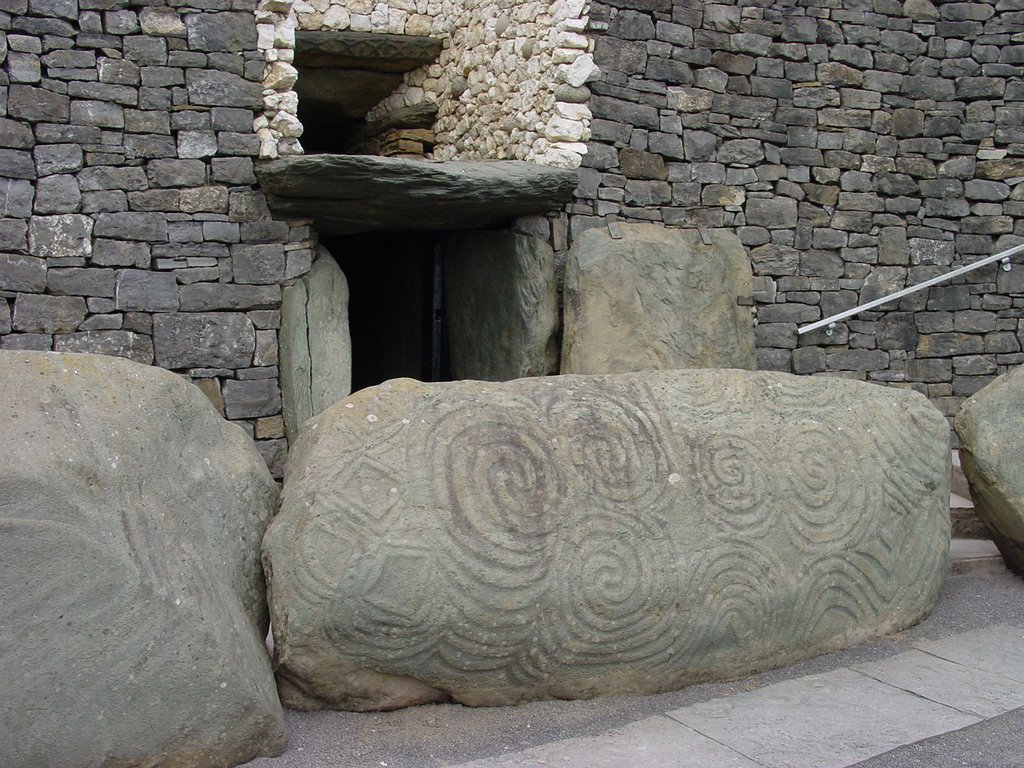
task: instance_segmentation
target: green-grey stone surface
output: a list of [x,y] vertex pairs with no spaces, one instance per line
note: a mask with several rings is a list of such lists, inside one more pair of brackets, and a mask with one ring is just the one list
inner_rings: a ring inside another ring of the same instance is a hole
[[1001,376],[965,402],[955,421],[955,428],[961,442],[960,453],[962,467],[968,479],[976,514],[988,530],[1010,568],[1024,576],[1024,424],[1024,367],[1019,367]]
[[348,319],[349,290],[345,275],[327,250],[321,246],[317,259],[308,274],[283,290],[280,344],[282,407],[289,442],[293,443],[305,421],[348,395],[351,390],[351,341]]
[[449,235],[443,239],[445,308],[453,378],[499,381],[557,372],[557,342],[558,310],[554,252],[546,242],[522,235],[503,232],[474,231]]
[[346,234],[369,231],[459,230],[481,228],[531,214],[545,213],[570,201],[578,181],[576,172],[519,161],[439,161],[356,155],[310,154],[283,158],[259,164],[255,169],[272,211],[279,217],[312,218],[320,235]]
[[561,373],[611,373],[674,368],[755,368],[753,324],[749,307],[753,288],[750,260],[737,236],[724,230],[705,230],[711,244],[706,244],[697,230],[670,229],[651,224],[618,225],[621,237],[615,238],[605,227],[585,231],[574,241],[566,266]]
[[6,674],[0,702],[0,765],[21,768],[115,766],[229,766],[282,751],[285,741],[282,715],[264,642],[268,622],[258,544],[276,505],[276,486],[244,431],[220,418],[199,389],[168,371],[105,356],[1,351],[0,356],[0,590],[0,663]]
[[459,382],[427,385],[403,378],[362,390],[310,421],[289,459],[280,512],[264,538],[279,688],[284,703],[295,708],[383,709],[450,699],[469,705],[502,705],[537,699],[664,691],[698,681],[739,677],[912,625],[930,611],[945,573],[948,544],[948,426],[939,412],[917,393],[844,380],[725,370],[525,378],[507,383]]

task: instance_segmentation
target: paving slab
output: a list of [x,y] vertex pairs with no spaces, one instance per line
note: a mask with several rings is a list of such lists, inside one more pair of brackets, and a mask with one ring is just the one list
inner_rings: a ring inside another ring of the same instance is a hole
[[562,768],[622,768],[626,766],[643,766],[647,768],[761,768],[759,764],[678,722],[662,715],[645,719],[608,734],[591,738],[572,739],[525,750],[524,755],[533,758],[542,766],[558,766]]
[[853,669],[884,683],[918,695],[938,703],[985,718],[993,717],[1024,706],[1024,689],[1019,682],[1004,676],[962,665],[919,650],[913,650],[885,660],[855,665]]
[[1024,707],[958,731],[945,734],[902,747],[858,764],[855,768],[1024,768]]
[[1001,624],[966,632],[955,636],[933,641],[920,641],[913,644],[917,649],[962,665],[1008,677],[1020,683],[1024,683],[1024,628]]
[[764,765],[791,768],[841,768],[897,747],[979,722],[980,718],[927,700],[885,684],[849,669],[839,670],[782,682],[757,691],[694,705],[667,713],[670,717]]
[[537,762],[521,754],[509,754],[501,756],[479,760],[452,767],[455,768],[547,768],[542,764]]

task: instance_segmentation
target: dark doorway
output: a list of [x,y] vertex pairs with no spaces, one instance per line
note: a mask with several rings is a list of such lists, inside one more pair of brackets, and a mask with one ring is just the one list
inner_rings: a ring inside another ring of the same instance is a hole
[[409,377],[424,381],[445,381],[450,379],[447,343],[440,323],[443,316],[440,292],[440,254],[433,235],[421,233],[370,233],[333,238],[324,242],[347,277],[350,292],[349,318],[352,343],[352,390],[356,391],[392,378]]

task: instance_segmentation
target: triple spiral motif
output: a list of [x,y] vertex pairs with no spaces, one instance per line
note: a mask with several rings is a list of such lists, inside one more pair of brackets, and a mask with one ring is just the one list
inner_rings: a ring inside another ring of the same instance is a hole
[[[298,532],[313,553],[325,544],[345,557],[310,557],[299,577],[311,602],[328,602],[343,584],[343,606],[325,631],[339,651],[443,687],[472,674],[494,686],[545,686],[548,681],[618,665],[652,677],[678,677],[686,665],[699,670],[703,659],[735,651],[755,662],[800,637],[807,645],[846,631],[851,623],[869,622],[899,597],[891,583],[914,527],[913,499],[899,497],[887,466],[899,462],[895,447],[804,406],[790,394],[791,419],[771,423],[752,418],[751,393],[739,388],[718,404],[704,392],[666,417],[652,391],[639,384],[619,388],[579,385],[578,391],[460,400],[429,400],[430,416],[399,458],[373,453],[334,489],[318,493]],[[427,467],[408,474],[414,488],[402,484],[409,463]],[[850,457],[870,453],[873,464]],[[329,572],[340,561],[346,572]]]

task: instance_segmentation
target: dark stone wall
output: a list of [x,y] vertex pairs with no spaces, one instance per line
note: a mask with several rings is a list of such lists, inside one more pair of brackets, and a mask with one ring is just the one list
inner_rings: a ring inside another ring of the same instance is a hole
[[252,2],[213,0],[152,5],[100,0],[0,0],[0,348],[108,353],[175,370],[191,376],[226,416],[250,431],[274,472],[279,474],[285,450],[276,364],[281,284],[309,269],[313,246],[309,227],[272,220],[252,170],[260,145],[253,131],[253,114],[262,109],[263,60],[258,51]]
[[603,217],[734,229],[749,249],[757,282],[759,367],[803,374],[827,373],[919,389],[951,416],[963,400],[1008,368],[1024,361],[1024,258],[1008,273],[995,265],[838,325],[830,337],[819,331],[798,338],[796,328],[1024,241],[1024,0],[936,3],[925,0],[741,0],[725,4],[692,0],[607,0],[593,5],[591,23],[602,80],[592,84],[593,133],[571,214],[570,235],[604,223]]

